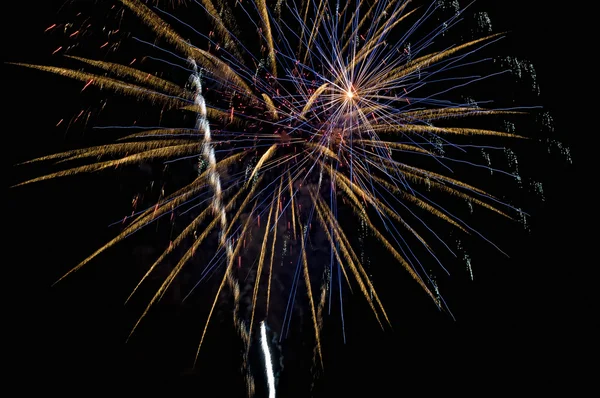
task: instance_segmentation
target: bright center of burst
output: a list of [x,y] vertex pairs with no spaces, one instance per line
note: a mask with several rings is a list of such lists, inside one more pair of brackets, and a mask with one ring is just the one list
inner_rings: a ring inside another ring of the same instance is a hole
[[346,95],[347,99],[351,100],[354,96],[353,92],[351,91],[353,90],[348,90],[346,93]]

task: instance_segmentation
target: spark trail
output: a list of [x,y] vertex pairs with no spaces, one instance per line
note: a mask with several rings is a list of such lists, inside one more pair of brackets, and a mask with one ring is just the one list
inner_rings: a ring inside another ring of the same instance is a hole
[[[473,37],[460,33],[466,9],[446,13],[443,1],[421,2],[394,0],[341,2],[335,1],[193,1],[166,11],[139,0],[115,0],[124,19],[135,18],[144,26],[121,39],[128,40],[155,71],[151,73],[110,55],[96,60],[68,54],[70,62],[81,62],[81,68],[23,64],[18,65],[79,81],[87,91],[94,87],[144,102],[144,112],[151,110],[180,125],[125,126],[98,126],[98,131],[124,131],[117,142],[44,156],[25,163],[55,162],[59,169],[23,182],[19,185],[140,164],[162,167],[194,161],[200,172],[193,180],[124,217],[120,234],[70,270],[61,279],[74,272],[137,231],[167,218],[177,235],[136,284],[129,301],[169,257],[183,251],[133,327],[132,333],[200,250],[210,258],[188,295],[214,275],[221,279],[198,344],[196,361],[219,299],[227,290],[232,300],[233,323],[244,346],[242,366],[249,396],[254,395],[254,379],[249,364],[250,348],[259,338],[265,359],[270,398],[275,396],[273,369],[266,341],[265,322],[280,327],[282,338],[289,333],[298,297],[309,304],[316,366],[326,366],[321,338],[326,300],[337,296],[344,330],[342,289],[356,287],[373,312],[374,321],[384,329],[391,325],[382,292],[376,289],[370,272],[393,273],[391,268],[368,269],[363,247],[357,250],[356,219],[369,233],[373,247],[383,248],[395,269],[407,274],[437,308],[450,312],[428,270],[437,265],[441,273],[449,273],[446,259],[456,257],[446,230],[468,239],[481,239],[496,248],[459,210],[464,204],[505,220],[514,220],[524,212],[474,181],[456,166],[494,171],[494,178],[514,178],[513,174],[473,160],[482,148],[503,147],[528,138],[494,123],[499,118],[514,120],[527,116],[532,108],[493,107],[491,99],[472,100],[470,88],[503,76],[507,70],[479,73],[477,68],[490,59],[483,55],[505,34],[484,32]],[[321,259],[312,248],[320,237],[327,252]],[[70,40],[83,35],[64,29]],[[153,43],[140,38],[148,33],[155,37]],[[184,116],[193,114],[193,126]]]

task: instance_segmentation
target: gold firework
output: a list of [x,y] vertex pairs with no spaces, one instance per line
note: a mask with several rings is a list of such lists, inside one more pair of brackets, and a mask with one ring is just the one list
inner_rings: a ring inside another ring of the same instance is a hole
[[[132,334],[151,308],[170,287],[199,248],[207,247],[223,255],[220,284],[200,339],[198,353],[220,294],[227,286],[235,300],[234,323],[247,348],[244,364],[260,318],[274,315],[268,308],[274,299],[272,289],[278,247],[296,241],[297,258],[311,313],[316,347],[315,356],[323,366],[323,354],[320,337],[326,292],[332,287],[326,279],[316,284],[308,248],[310,229],[318,225],[325,235],[331,254],[349,286],[356,283],[382,328],[391,321],[363,263],[353,248],[352,238],[337,216],[335,201],[344,201],[375,238],[436,304],[443,306],[437,294],[400,247],[391,230],[383,227],[374,215],[396,226],[428,251],[435,250],[429,238],[409,222],[410,216],[393,207],[387,199],[395,198],[467,235],[470,227],[417,191],[423,187],[467,201],[510,219],[507,209],[488,192],[425,166],[406,164],[417,155],[434,163],[446,160],[430,145],[432,138],[522,139],[516,134],[488,129],[442,125],[446,122],[476,117],[517,115],[523,112],[430,100],[418,96],[419,89],[427,83],[427,77],[443,71],[448,66],[502,36],[494,34],[429,53],[429,41],[412,53],[387,41],[398,28],[416,26],[428,15],[408,1],[364,2],[352,11],[348,3],[340,10],[327,1],[305,1],[298,11],[281,0],[271,9],[265,0],[254,1],[253,8],[241,2],[201,0],[210,22],[210,50],[201,49],[182,37],[162,18],[140,0],[120,0],[123,6],[142,21],[158,38],[186,61],[191,83],[183,85],[125,65],[73,56],[69,57],[105,74],[52,66],[17,64],[63,76],[91,85],[161,105],[165,109],[195,114],[195,126],[153,129],[123,136],[119,142],[45,156],[29,162],[90,162],[24,181],[22,185],[55,178],[195,154],[205,165],[195,180],[131,218],[120,234],[61,277],[71,274],[137,230],[202,195],[210,197],[207,205],[178,235],[141,278],[129,299],[169,255],[192,237],[193,241],[163,282],[133,327]],[[246,239],[259,240],[249,319],[240,317],[239,269]],[[234,9],[256,14],[259,50],[255,55],[235,33]],[[278,22],[288,13],[300,21],[293,44],[287,26]],[[282,238],[277,232],[285,229],[284,217],[289,220],[289,236]],[[219,236],[217,245],[207,243],[211,232]],[[207,93],[203,85],[218,87],[218,94]],[[252,376],[247,372],[249,394],[254,390]],[[337,26],[340,14],[348,17],[345,25]],[[224,155],[215,150],[216,146],[229,148]]]

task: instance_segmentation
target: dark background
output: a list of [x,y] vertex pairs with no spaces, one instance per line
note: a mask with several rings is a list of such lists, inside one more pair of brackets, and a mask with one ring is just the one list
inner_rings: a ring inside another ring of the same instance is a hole
[[[314,396],[356,394],[359,390],[369,395],[426,394],[448,391],[489,395],[499,390],[538,393],[578,390],[588,385],[592,364],[592,304],[594,264],[591,235],[595,227],[587,206],[593,204],[593,180],[586,179],[593,116],[581,110],[594,67],[578,61],[586,49],[584,11],[574,8],[562,9],[540,1],[522,2],[514,0],[499,2],[479,1],[479,7],[489,11],[493,23],[511,31],[507,44],[534,63],[542,95],[539,101],[554,116],[556,135],[572,151],[572,166],[561,157],[542,159],[545,200],[532,208],[531,233],[516,232],[500,223],[489,226],[499,235],[506,234],[515,239],[502,242],[512,258],[508,259],[491,250],[475,264],[475,282],[458,281],[448,295],[457,321],[438,311],[406,282],[383,285],[390,292],[393,331],[382,332],[362,306],[346,307],[348,342],[344,347],[335,318],[325,337],[325,375],[317,378]],[[125,175],[105,174],[62,180],[7,190],[4,260],[8,315],[3,328],[8,329],[6,366],[23,389],[39,391],[92,394],[99,389],[158,389],[163,387],[212,396],[242,396],[237,340],[231,328],[219,324],[209,332],[205,359],[194,372],[189,370],[203,317],[195,315],[193,308],[167,303],[158,309],[133,341],[123,344],[138,308],[122,306],[137,274],[129,270],[149,261],[144,254],[150,234],[113,251],[63,283],[51,288],[53,280],[115,235],[106,225],[127,210],[137,186]],[[9,186],[37,174],[35,168],[24,171],[13,165],[24,160],[88,143],[85,137],[54,127],[60,118],[69,118],[81,109],[76,100],[81,84],[47,74],[3,64],[3,142]],[[56,64],[49,55],[57,44],[42,31],[56,21],[60,1],[12,3],[3,14],[3,56],[5,61]],[[311,379],[311,346],[297,342],[284,345],[285,368],[280,379],[279,396],[307,396]]]

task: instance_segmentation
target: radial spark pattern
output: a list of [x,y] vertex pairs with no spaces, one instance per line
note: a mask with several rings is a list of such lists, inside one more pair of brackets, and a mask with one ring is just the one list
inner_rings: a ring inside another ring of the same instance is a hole
[[[368,259],[369,250],[384,250],[440,309],[448,309],[428,269],[447,271],[438,253],[453,253],[452,242],[436,231],[443,227],[486,241],[484,236],[451,211],[453,203],[467,203],[471,210],[477,207],[506,219],[523,213],[484,190],[464,181],[452,168],[457,164],[484,168],[494,176],[511,173],[492,167],[489,152],[524,138],[507,129],[490,128],[485,119],[518,118],[525,113],[523,108],[493,107],[488,100],[476,101],[461,94],[471,87],[506,71],[469,74],[488,59],[479,55],[504,36],[492,33],[488,15],[476,14],[483,34],[466,40],[451,35],[466,14],[439,1],[417,5],[402,0],[360,1],[203,1],[174,2],[172,12],[138,0],[121,0],[112,8],[120,19],[136,17],[153,33],[153,43],[132,34],[106,44],[115,51],[124,39],[148,51],[147,64],[174,71],[167,78],[134,65],[70,56],[85,68],[73,68],[20,64],[81,81],[86,87],[95,86],[146,101],[150,110],[159,106],[166,115],[184,115],[180,126],[130,127],[117,143],[49,155],[31,162],[52,161],[72,166],[22,183],[27,183],[136,164],[193,160],[199,175],[179,190],[162,195],[156,203],[123,219],[123,231],[67,273],[66,277],[138,230],[170,214],[172,221],[188,220],[158,259],[150,266],[132,294],[154,274],[167,257],[179,256],[136,324],[134,330],[185,269],[199,249],[213,254],[194,287],[213,274],[220,280],[204,330],[199,332],[199,353],[215,307],[225,291],[232,293],[234,324],[247,349],[243,360],[249,395],[255,390],[248,359],[249,348],[260,340],[267,357],[264,322],[278,326],[282,337],[286,335],[298,296],[308,305],[315,345],[315,364],[324,365],[320,335],[324,314],[345,284],[360,291],[382,328],[391,321],[370,274],[384,271]],[[471,153],[483,154],[483,164],[473,163]],[[469,275],[473,278],[470,256],[463,253]],[[274,394],[272,370],[268,369],[270,394]],[[240,282],[251,287],[241,290]],[[353,215],[354,221],[341,216]]]

